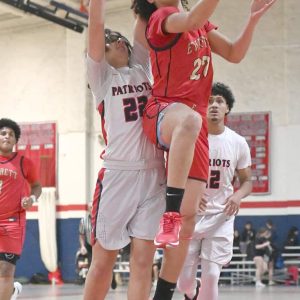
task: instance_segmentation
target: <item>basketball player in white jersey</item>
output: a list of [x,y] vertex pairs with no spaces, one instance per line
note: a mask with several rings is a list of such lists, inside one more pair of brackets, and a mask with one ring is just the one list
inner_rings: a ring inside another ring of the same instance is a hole
[[[217,300],[218,294],[218,282],[222,267],[231,260],[233,248],[234,218],[238,212],[242,198],[246,197],[252,191],[251,174],[251,160],[249,147],[245,139],[224,125],[225,116],[230,112],[234,102],[234,97],[229,87],[221,83],[213,83],[212,90],[207,112],[209,151],[209,177],[205,196],[200,206],[194,233],[185,262],[177,284],[180,291],[185,295],[185,300]],[[234,191],[232,184],[236,174],[240,183],[238,190]],[[201,288],[200,281],[195,279],[197,274],[197,269],[200,262],[201,266]]]
[[102,154],[103,166],[99,173],[95,191],[92,212],[92,261],[85,284],[84,299],[104,299],[109,289],[112,278],[112,272],[119,250],[131,242],[130,273],[130,278],[128,290],[128,300],[148,300],[151,287],[151,276],[153,259],[155,248],[153,241],[159,225],[159,221],[165,209],[164,193],[165,189],[165,173],[163,152],[156,149],[155,145],[151,144],[143,133],[141,117],[149,95],[151,91],[151,77],[148,52],[144,46],[144,40],[145,24],[137,18],[134,30],[134,43],[132,47],[126,38],[119,33],[104,28],[104,20],[105,0],[91,0],[89,10],[88,47],[87,67],[88,79],[102,122],[102,131],[107,146]]

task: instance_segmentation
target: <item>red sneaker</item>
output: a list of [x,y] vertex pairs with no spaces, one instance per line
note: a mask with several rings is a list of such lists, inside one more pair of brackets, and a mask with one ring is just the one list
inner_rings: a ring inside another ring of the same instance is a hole
[[171,247],[175,247],[179,245],[179,234],[181,227],[181,215],[177,212],[167,212],[163,214],[163,216],[160,221],[159,231],[154,240],[154,244],[159,248]]

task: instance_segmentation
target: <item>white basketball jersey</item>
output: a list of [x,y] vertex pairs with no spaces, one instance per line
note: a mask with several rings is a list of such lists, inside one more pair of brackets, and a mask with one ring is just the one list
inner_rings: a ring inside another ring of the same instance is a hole
[[144,108],[151,91],[149,60],[147,50],[137,43],[134,46],[130,67],[125,67],[116,69],[109,65],[104,58],[101,63],[94,62],[91,58],[87,57],[88,75],[88,80],[100,114],[101,114],[103,135],[106,142],[106,147],[102,157],[104,160],[104,167],[111,167],[123,169],[134,169],[147,168],[149,161],[158,160],[163,160],[163,152],[157,149],[147,138],[143,133],[142,122],[142,116]]
[[224,210],[227,198],[234,193],[232,182],[235,174],[235,170],[239,170],[251,166],[251,161],[250,150],[246,141],[243,137],[227,127],[226,126],[223,133],[219,135],[208,135],[209,145],[209,175],[206,192],[208,201],[207,209],[205,215],[220,213]]

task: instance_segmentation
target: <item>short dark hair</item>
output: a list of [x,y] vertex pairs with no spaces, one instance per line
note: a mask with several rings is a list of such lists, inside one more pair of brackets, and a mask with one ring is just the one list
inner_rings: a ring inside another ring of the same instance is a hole
[[213,82],[211,94],[213,96],[219,95],[222,96],[225,100],[228,107],[229,111],[227,114],[230,112],[233,107],[235,100],[234,96],[231,90],[228,86],[223,83],[219,82],[215,82],[214,84]]
[[157,10],[157,8],[155,5],[155,4],[150,3],[146,0],[133,0],[131,7],[135,14],[139,15],[140,17],[146,21],[148,21],[150,18],[153,12]]
[[10,119],[6,118],[1,118],[0,121],[0,129],[4,128],[5,127],[12,129],[14,132],[17,143],[21,135],[21,130],[19,125],[14,121]]
[[[152,14],[152,13],[156,11],[157,9],[156,5],[152,3],[150,3],[146,0],[133,0],[131,7],[135,14],[139,15],[141,18],[147,21],[148,21]],[[181,0],[182,5],[185,10],[189,11],[189,1],[187,0]]]
[[124,41],[128,49],[129,56],[131,56],[132,50],[132,46],[127,38],[120,33],[121,32],[110,30],[112,29],[106,28],[105,29],[105,42],[106,44],[110,44],[112,42],[116,41],[120,38]]

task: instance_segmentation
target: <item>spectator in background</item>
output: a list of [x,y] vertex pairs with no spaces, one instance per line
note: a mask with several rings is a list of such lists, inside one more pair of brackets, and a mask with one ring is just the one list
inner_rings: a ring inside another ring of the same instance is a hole
[[[33,203],[35,203],[41,194],[42,190],[38,177],[36,169],[32,161],[16,152],[12,152],[14,147],[20,138],[21,130],[18,124],[13,120],[1,118],[0,121],[0,217],[0,299],[3,300],[15,299],[22,289],[22,285],[16,281],[14,284],[14,275],[17,261],[20,257],[25,239],[26,223],[26,211],[32,207]],[[28,196],[27,189],[29,183],[30,189],[30,193]]]
[[[296,226],[292,226],[289,230],[286,241],[285,242],[284,247],[295,246],[299,246],[299,242],[298,237],[299,231],[297,227]],[[300,252],[298,248],[298,250],[290,249],[284,249],[284,252],[287,253],[291,253]]]
[[[233,254],[241,254],[240,243],[241,243],[241,239],[240,234],[238,230],[239,229],[234,229],[234,233],[233,246]],[[233,260],[241,260],[236,258]]]
[[269,285],[274,285],[274,281],[272,279],[274,271],[274,268],[275,262],[279,256],[280,254],[278,242],[278,236],[275,228],[271,219],[268,219],[266,222],[266,228],[268,232],[267,237],[270,242],[270,247],[271,245],[272,251],[268,264],[269,280]]
[[[256,287],[263,287],[266,285],[262,283],[262,277],[264,273],[268,270],[268,265],[270,258],[272,254],[272,249],[270,241],[268,240],[269,234],[269,232],[267,228],[263,227],[261,228],[260,228],[256,235],[255,242],[255,254],[253,259],[256,267]],[[273,273],[269,273],[269,282],[271,282]]]
[[78,283],[83,284],[85,281],[86,275],[91,263],[92,256],[91,235],[91,211],[92,203],[88,203],[88,213],[85,217],[80,220],[79,227],[79,239],[80,247],[76,255],[76,260],[78,279]]
[[249,220],[244,226],[243,233],[242,231],[241,238],[241,252],[247,254],[247,258],[248,260],[252,260],[254,256],[255,248],[255,234],[256,234],[255,230],[254,230],[251,222]]
[[235,228],[234,233],[233,246],[235,249],[233,250],[238,250],[240,254],[240,243],[241,241],[240,234],[237,228],[236,230]]
[[158,249],[157,249],[154,256],[153,265],[153,286],[155,286],[156,287],[159,276],[160,268],[161,270],[162,254],[161,256]]
[[[240,245],[241,243],[241,237],[239,231],[236,229],[234,229],[233,246],[233,255],[231,261],[240,261],[242,260],[241,251]],[[231,268],[235,268],[238,266],[236,265],[231,265],[231,267],[229,263],[229,265]]]

